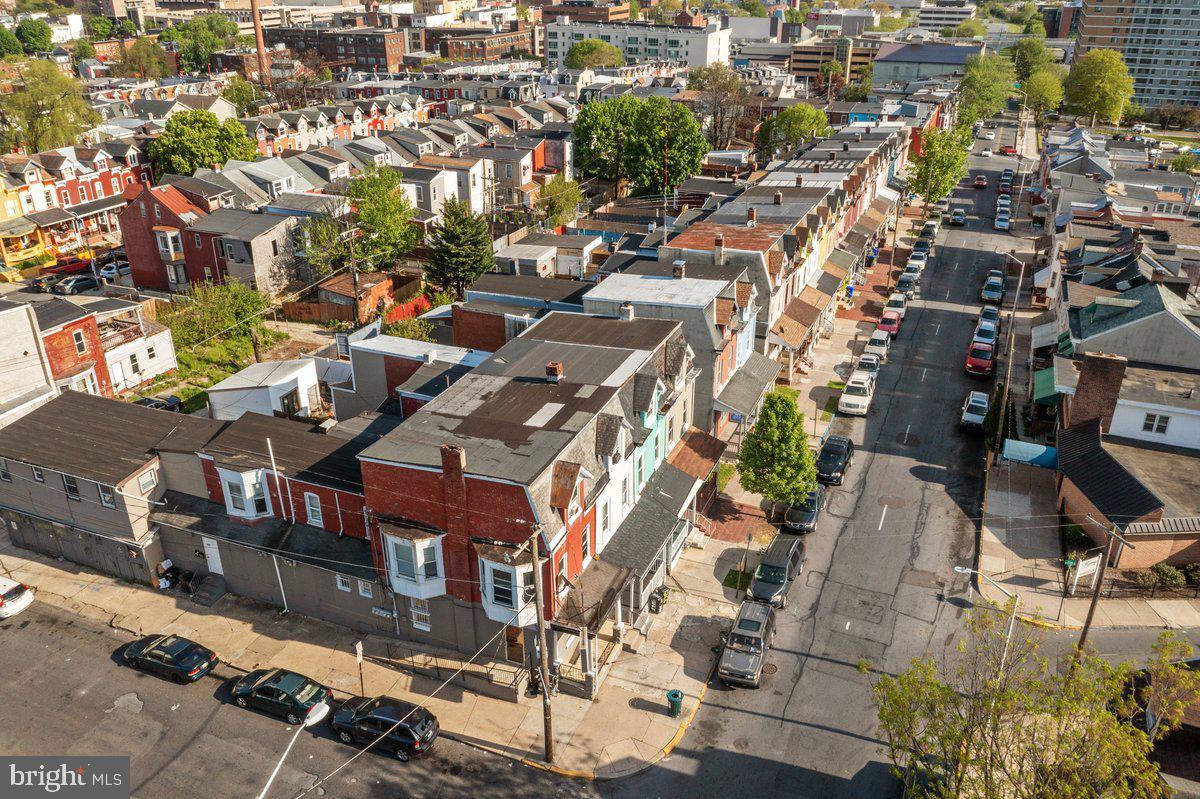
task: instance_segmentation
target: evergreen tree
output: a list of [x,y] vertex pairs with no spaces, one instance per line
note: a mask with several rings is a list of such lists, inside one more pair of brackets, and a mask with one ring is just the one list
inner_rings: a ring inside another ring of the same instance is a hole
[[442,210],[442,222],[433,227],[429,243],[431,254],[424,274],[430,283],[459,297],[481,275],[496,268],[490,226],[484,216],[472,213],[467,203],[452,198],[447,200]]

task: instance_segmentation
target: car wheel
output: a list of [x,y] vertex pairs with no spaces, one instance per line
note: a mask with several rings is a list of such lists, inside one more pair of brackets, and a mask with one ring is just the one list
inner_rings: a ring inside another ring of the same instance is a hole
[[411,758],[411,754],[406,748],[401,746],[396,748],[395,755],[398,760],[402,762],[408,762]]
[[301,724],[301,718],[297,714],[293,712],[289,712],[285,717],[285,719],[289,725],[295,726]]
[[353,742],[353,737],[348,731],[342,730],[338,732],[338,738],[344,743],[349,744]]
[[248,708],[248,700],[243,696],[239,696],[235,698],[235,704],[242,708]]
[[142,667],[141,663],[137,660],[132,658],[126,661],[130,668],[141,671]]
[[187,678],[180,674],[176,674],[172,676],[172,680],[180,685],[184,685],[188,684]]

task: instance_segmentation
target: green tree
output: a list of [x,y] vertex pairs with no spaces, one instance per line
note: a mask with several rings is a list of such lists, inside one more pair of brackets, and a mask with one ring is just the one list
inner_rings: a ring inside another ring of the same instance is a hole
[[530,8],[528,4],[522,3],[518,3],[516,7],[516,15],[519,20],[528,22],[530,18]]
[[1072,65],[1067,82],[1067,102],[1072,113],[1090,118],[1093,126],[1098,118],[1118,123],[1133,94],[1133,81],[1119,51],[1108,49],[1094,49],[1087,52]]
[[715,63],[707,66],[689,70],[687,88],[699,92],[696,109],[700,116],[708,120],[708,138],[713,149],[725,149],[737,135],[737,124],[744,114],[748,93],[740,75],[725,63]]
[[197,109],[173,115],[167,122],[164,132],[148,144],[148,157],[159,177],[167,173],[190,176],[199,168],[222,164],[231,159],[250,160],[257,158],[259,153],[255,144],[246,133],[244,127],[235,120],[219,121],[215,115],[206,110]]
[[[993,606],[972,610],[960,640],[939,658],[921,657],[896,675],[882,673],[871,690],[878,710],[880,731],[895,774],[906,781],[913,799],[950,799],[954,797],[996,797],[1164,799],[1171,794],[1150,757],[1156,740],[1180,725],[1185,708],[1200,698],[1197,675],[1180,662],[1191,654],[1191,647],[1171,632],[1164,632],[1153,648],[1149,665],[1139,673],[1128,662],[1115,665],[1086,651],[1073,668],[1059,669],[1055,660],[1040,651],[1044,633],[1029,625],[1016,625],[1011,636],[1006,635],[1008,613]],[[1159,723],[1139,724],[1143,709]]]
[[113,35],[122,38],[126,38],[134,36],[137,32],[137,28],[135,23],[128,19],[123,19],[116,22],[113,28]]
[[806,20],[805,15],[797,9],[791,8],[786,8],[784,14],[784,19],[786,23],[803,24]]
[[153,40],[147,37],[140,37],[129,48],[123,48],[120,58],[115,65],[115,74],[124,77],[138,77],[146,79],[155,79],[165,76],[167,71],[165,50]]
[[27,64],[21,72],[18,90],[0,97],[0,141],[7,147],[20,145],[26,147],[29,152],[38,152],[74,143],[79,135],[100,120],[86,100],[80,82],[65,75],[50,61],[36,60]]
[[842,92],[842,99],[854,102],[863,102],[867,100],[873,88],[873,69],[871,65],[867,65],[862,71],[860,79],[848,85]]
[[72,58],[76,64],[86,58],[94,58],[96,53],[94,46],[87,40],[78,40],[72,48]]
[[629,13],[631,21],[636,21],[641,17],[642,9],[639,0],[629,0]]
[[565,58],[564,63],[565,68],[578,70],[621,66],[625,64],[624,56],[620,50],[612,44],[596,39],[584,39],[572,45]]
[[39,52],[46,52],[51,49],[52,39],[51,28],[47,23],[39,19],[26,19],[17,24],[14,32],[17,39],[20,43],[25,54],[33,54]]
[[909,27],[911,23],[909,18],[902,16],[882,16],[878,24],[870,25],[867,30],[885,32],[895,32]]
[[1043,21],[1037,18],[1026,21],[1023,27],[1023,34],[1041,38],[1046,38],[1046,30]]
[[844,67],[840,62],[833,60],[820,63],[816,89],[825,92],[827,101],[831,100],[834,93],[839,90],[845,84]]
[[651,21],[657,24],[669,24],[682,8],[682,4],[681,0],[660,0],[647,11],[643,15],[649,17]]
[[966,63],[963,78],[959,86],[960,97],[959,122],[969,127],[975,120],[991,118],[1002,111],[1013,90],[1015,72],[1012,60],[998,55],[970,56]]
[[798,103],[784,109],[762,123],[757,136],[757,145],[759,153],[766,159],[773,158],[776,150],[791,151],[807,140],[828,130],[829,124],[825,113],[806,103]]
[[59,3],[54,0],[18,0],[14,5],[14,11],[18,14],[29,14],[44,13],[55,17],[70,13],[72,9]]
[[495,270],[493,239],[488,222],[484,216],[472,213],[467,203],[451,198],[442,206],[442,223],[433,225],[430,237],[430,258],[425,270],[426,279],[435,286],[461,297],[466,288],[484,273]]
[[111,35],[113,28],[113,23],[111,19],[101,16],[95,16],[87,19],[86,24],[87,29],[90,36],[95,39],[106,39]]
[[307,218],[297,229],[296,237],[297,251],[311,270],[313,280],[328,277],[343,267],[352,257],[352,231],[348,222],[325,213]]
[[967,172],[968,142],[960,130],[928,131],[922,134],[920,151],[911,156],[909,171],[909,188],[923,199],[927,208],[948,195]]
[[1170,171],[1180,173],[1192,174],[1200,170],[1200,155],[1192,153],[1184,153],[1173,158],[1170,162]]
[[221,96],[233,104],[237,109],[238,116],[248,116],[255,108],[255,102],[258,96],[257,88],[250,82],[239,76],[234,76],[226,87],[221,92]]
[[248,340],[254,331],[264,332],[263,314],[271,306],[268,296],[242,283],[235,281],[221,284],[206,283],[192,286],[185,295],[191,301],[166,303],[166,309],[159,311],[159,320],[171,329],[175,346],[179,350],[189,349],[215,338],[230,340]]
[[196,72],[208,72],[211,55],[216,51],[233,45],[239,33],[238,25],[225,15],[215,14],[201,14],[192,19],[167,28],[159,37],[159,42],[175,42],[179,48],[180,60],[185,70]]
[[986,35],[986,27],[982,21],[973,18],[965,20],[957,25],[953,30],[953,36],[961,38],[971,38]]
[[799,411],[792,396],[774,389],[765,396],[761,410],[753,428],[746,434],[738,454],[737,467],[742,487],[773,502],[788,503],[799,501],[816,486],[815,460],[804,427],[804,417]]
[[584,194],[576,181],[566,179],[562,174],[557,174],[542,188],[538,201],[538,206],[551,226],[556,227],[564,224],[573,219],[584,198]]
[[618,185],[628,178],[624,153],[629,135],[634,125],[642,101],[629,95],[623,95],[612,99],[589,103],[582,108],[573,126],[573,139],[577,164],[584,174],[610,181]]
[[1051,62],[1051,57],[1043,39],[1029,37],[1021,39],[1012,49],[1011,54],[1013,60],[1016,80],[1024,84],[1032,74],[1045,67],[1049,66]]
[[368,271],[388,268],[421,243],[421,232],[411,221],[414,211],[401,187],[401,175],[394,169],[385,166],[369,168],[351,182],[348,193],[355,211],[355,221],[359,235],[352,239],[356,264]]
[[386,323],[381,326],[381,332],[386,335],[395,336],[425,342],[433,342],[434,323],[418,317],[408,317]]
[[329,82],[333,77],[331,69],[327,67],[320,67],[315,73],[314,77],[317,82]]
[[740,0],[738,5],[745,11],[748,16],[761,18],[769,16],[767,10],[762,0]]
[[653,97],[639,101],[637,117],[624,152],[626,169],[636,193],[640,195],[666,195],[685,180],[699,173],[703,159],[709,148],[694,114],[681,104],[672,102],[663,97]]
[[1060,75],[1049,67],[1044,67],[1031,75],[1024,83],[1026,95],[1026,105],[1033,111],[1035,120],[1040,120],[1043,115],[1050,110],[1058,108],[1064,97],[1064,87]]
[[11,30],[0,26],[0,57],[9,56],[18,56],[23,54],[23,48]]

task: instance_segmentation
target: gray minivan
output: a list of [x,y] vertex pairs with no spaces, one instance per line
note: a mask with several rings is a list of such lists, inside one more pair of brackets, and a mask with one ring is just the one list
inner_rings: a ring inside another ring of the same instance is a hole
[[759,602],[747,600],[742,603],[732,629],[726,637],[717,668],[718,677],[725,683],[757,687],[761,684],[765,655],[773,638],[775,622],[774,608]]
[[749,598],[781,608],[786,606],[787,596],[792,581],[802,570],[805,550],[804,543],[801,539],[789,536],[777,536],[767,548],[755,573],[748,592]]

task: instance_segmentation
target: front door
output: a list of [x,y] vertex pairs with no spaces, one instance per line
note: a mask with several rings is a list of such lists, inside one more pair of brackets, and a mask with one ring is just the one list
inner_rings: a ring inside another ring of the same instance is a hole
[[206,537],[202,537],[205,557],[206,558],[208,571],[213,574],[223,575],[223,571],[218,544],[216,540]]
[[122,363],[118,362],[113,362],[110,367],[110,373],[113,389],[119,391],[125,387],[125,380]]
[[507,660],[517,663],[523,663],[525,659],[525,651],[523,641],[523,629],[518,627],[508,626],[505,631],[506,653]]

